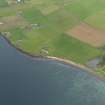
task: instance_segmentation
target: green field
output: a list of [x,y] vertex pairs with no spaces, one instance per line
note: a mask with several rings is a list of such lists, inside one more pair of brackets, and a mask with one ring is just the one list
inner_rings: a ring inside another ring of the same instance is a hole
[[84,64],[89,60],[98,56],[102,56],[102,51],[101,51],[97,48],[90,45],[86,43],[82,42],[75,38],[71,37],[71,36],[66,34],[66,32],[82,22],[85,22],[89,24],[94,27],[96,27],[100,29],[105,29],[105,0],[53,0],[24,0],[24,2],[18,3],[14,0],[0,0],[0,23],[4,23],[0,26],[0,30],[1,32],[5,32],[8,34],[6,35],[13,44],[27,52],[28,52],[34,55],[41,55],[39,54],[46,56],[46,55],[59,57],[69,59],[79,63]]
[[85,19],[86,22],[94,27],[98,29],[101,29],[105,31],[105,10],[102,11],[97,13],[92,15],[92,16],[89,17]]

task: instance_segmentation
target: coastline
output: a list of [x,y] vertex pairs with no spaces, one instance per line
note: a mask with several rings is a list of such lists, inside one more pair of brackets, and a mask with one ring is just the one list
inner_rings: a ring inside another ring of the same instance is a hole
[[84,65],[80,64],[78,64],[70,60],[65,59],[57,57],[52,56],[48,56],[36,55],[30,53],[25,51],[18,47],[13,44],[5,35],[1,34],[1,38],[2,36],[7,42],[9,44],[20,52],[26,55],[28,55],[28,56],[33,58],[34,57],[38,58],[49,59],[59,61],[63,63],[69,64],[82,69],[86,69],[90,71],[90,70],[93,71]]
[[1,33],[0,32],[0,37],[4,37],[2,38],[4,39],[8,42],[7,43],[20,52],[31,57],[33,57],[40,58],[38,57],[42,58],[46,58],[44,56],[40,55],[34,55],[30,53],[23,50],[12,43],[6,36]]
[[105,83],[105,77],[102,75],[98,73],[94,70],[93,70],[90,68],[86,67],[86,66],[72,61],[67,59],[56,57],[52,56],[48,56],[36,55],[30,53],[25,51],[18,47],[13,44],[5,35],[1,34],[1,38],[2,36],[7,42],[9,44],[18,51],[32,58],[39,58],[44,59],[48,59],[60,62],[64,64],[67,64],[72,66],[76,68],[78,68],[88,72],[89,73],[93,75],[101,80],[103,80]]
[[91,74],[89,75],[92,75],[101,80],[104,82],[105,82],[105,76],[100,74],[94,70],[92,70],[92,69],[87,67],[84,65],[77,63],[73,62],[73,61],[61,58],[51,56],[47,56],[47,58],[55,61],[61,62],[61,63],[70,65],[74,67],[75,68],[83,70],[81,71],[85,71],[89,73]]

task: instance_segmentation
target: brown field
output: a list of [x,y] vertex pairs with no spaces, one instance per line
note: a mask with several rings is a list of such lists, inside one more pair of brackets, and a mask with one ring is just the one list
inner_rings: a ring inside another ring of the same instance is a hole
[[96,47],[100,47],[104,45],[105,43],[105,32],[94,28],[95,27],[92,27],[85,23],[81,23],[81,24],[68,31],[67,32],[68,35],[72,35],[71,36],[76,38],[84,42]]
[[[0,22],[0,30],[4,30],[5,28],[5,30],[10,28],[13,27],[21,26],[25,26],[27,23],[22,17],[16,16],[7,16],[9,17],[2,18]],[[2,23],[2,24],[1,25],[1,23]]]

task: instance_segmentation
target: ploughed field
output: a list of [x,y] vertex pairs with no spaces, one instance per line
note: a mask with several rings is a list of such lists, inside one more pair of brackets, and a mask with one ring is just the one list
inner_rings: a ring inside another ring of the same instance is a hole
[[89,60],[98,56],[102,55],[102,51],[98,48],[105,46],[105,0],[20,0],[20,2],[17,0],[0,0],[0,32],[1,32],[17,47],[21,48],[21,49],[34,55],[54,56],[63,58],[75,61],[76,62],[84,64]]

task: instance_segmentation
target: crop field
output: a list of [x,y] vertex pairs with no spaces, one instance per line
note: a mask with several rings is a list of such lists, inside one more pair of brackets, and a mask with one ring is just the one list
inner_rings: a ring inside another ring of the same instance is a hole
[[76,62],[84,64],[89,60],[96,57],[101,56],[103,52],[99,49],[105,45],[105,0],[20,0],[20,2],[17,1],[19,0],[0,0],[0,32],[5,33],[6,37],[17,47],[21,48],[21,49],[34,55],[38,55],[51,56],[59,57],[75,61]]

